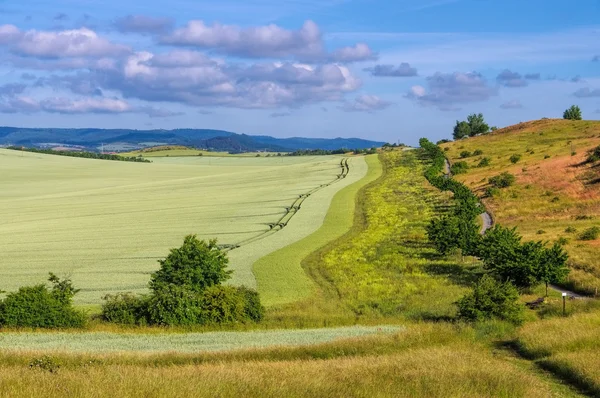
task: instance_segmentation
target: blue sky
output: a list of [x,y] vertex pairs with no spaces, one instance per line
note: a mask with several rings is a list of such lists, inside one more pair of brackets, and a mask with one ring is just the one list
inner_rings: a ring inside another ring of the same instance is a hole
[[482,112],[491,125],[501,126],[543,117],[560,117],[566,107],[578,103],[587,119],[600,119],[600,1],[578,0],[576,6],[553,0],[502,1],[482,0],[317,0],[199,1],[33,0],[21,1],[0,1],[0,125],[35,127],[173,128],[216,128],[251,134],[267,134],[275,136],[358,137],[415,144],[421,135],[436,139],[450,136],[455,121],[475,112]]

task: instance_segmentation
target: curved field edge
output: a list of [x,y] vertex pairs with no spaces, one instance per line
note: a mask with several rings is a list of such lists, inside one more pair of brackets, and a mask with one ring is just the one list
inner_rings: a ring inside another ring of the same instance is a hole
[[[346,158],[349,163],[349,173],[343,178],[333,179],[320,187],[316,187],[299,193],[304,194],[314,192],[301,202],[301,209],[292,213],[293,217],[286,221],[286,227],[270,233],[267,231],[266,237],[246,243],[241,247],[228,252],[229,262],[229,267],[233,272],[230,283],[234,285],[245,285],[252,288],[257,288],[257,281],[255,277],[254,265],[259,259],[301,240],[316,232],[323,224],[331,207],[333,199],[338,192],[363,178],[368,173],[368,166],[363,157]],[[340,161],[345,158],[339,157]],[[288,205],[293,205],[290,201]]]
[[376,180],[382,173],[382,167],[376,154],[365,157],[368,168],[366,175],[358,181],[337,192],[332,201],[322,225],[317,231],[303,239],[261,258],[253,264],[253,268],[262,302],[266,306],[273,306],[291,303],[309,297],[316,289],[315,283],[304,270],[301,262],[312,253],[318,250],[330,242],[342,236],[351,229],[355,218],[356,198],[358,191],[371,182]]
[[357,338],[367,336],[399,333],[404,328],[397,326],[352,326],[347,327],[295,330],[279,330],[215,332],[197,333],[166,333],[156,334],[99,332],[77,333],[60,332],[42,333],[36,332],[14,333],[1,333],[0,338],[0,351],[8,352],[31,351],[46,351],[72,353],[117,353],[122,352],[161,353],[176,352],[185,353],[216,352],[243,349],[253,349],[273,347],[302,346],[327,343],[342,339]]

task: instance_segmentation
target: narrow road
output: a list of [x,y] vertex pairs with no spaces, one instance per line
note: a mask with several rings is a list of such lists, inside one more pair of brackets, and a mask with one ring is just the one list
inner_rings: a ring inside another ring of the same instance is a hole
[[[484,235],[488,230],[492,228],[493,224],[493,220],[490,214],[486,211],[480,214],[482,221],[482,226],[480,232],[481,235]],[[568,297],[576,299],[585,299],[590,298],[579,294],[562,288],[555,285],[550,284],[548,287],[553,290],[563,293],[566,293]],[[449,178],[452,177],[451,170],[451,166],[449,160],[445,159],[444,169],[444,173],[448,179]]]
[[481,236],[485,234],[487,230],[491,229],[493,225],[493,221],[491,215],[487,212],[483,212],[485,213],[480,214],[480,216],[482,220],[482,226],[480,232]]
[[584,296],[574,292],[565,289],[555,285],[549,283],[548,287],[553,290],[563,293],[566,293],[568,297],[576,299],[585,299],[589,298],[588,296]]

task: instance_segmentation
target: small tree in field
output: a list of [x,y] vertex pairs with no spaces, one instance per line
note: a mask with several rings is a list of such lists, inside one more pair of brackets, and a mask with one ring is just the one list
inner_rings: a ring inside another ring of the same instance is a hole
[[198,240],[196,235],[189,235],[185,237],[183,245],[179,248],[171,249],[170,253],[164,260],[160,260],[160,269],[152,275],[149,286],[154,291],[159,290],[166,285],[173,284],[197,292],[202,292],[208,287],[220,284],[230,278],[231,271],[226,269],[228,262],[227,255],[217,246],[216,239],[208,242]]
[[471,135],[471,129],[469,125],[466,121],[456,121],[456,124],[454,128],[453,135],[453,139],[457,140],[468,137]]
[[523,307],[518,303],[519,295],[517,290],[510,282],[501,283],[489,275],[484,275],[474,288],[472,292],[466,295],[456,303],[458,307],[458,315],[460,319],[471,321],[482,321],[496,318],[518,324],[522,322]]
[[581,111],[579,107],[575,105],[574,105],[569,108],[563,113],[563,118],[569,120],[582,120],[582,115]]
[[557,283],[562,282],[569,272],[569,270],[566,263],[568,259],[568,255],[559,243],[555,243],[551,248],[544,248],[539,264],[536,270],[537,279],[545,284],[546,292],[546,296],[548,296],[548,287],[549,283]]

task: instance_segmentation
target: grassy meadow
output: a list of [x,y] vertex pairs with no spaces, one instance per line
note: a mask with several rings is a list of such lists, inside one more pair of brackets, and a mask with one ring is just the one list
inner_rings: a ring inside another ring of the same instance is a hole
[[[0,396],[20,397],[31,396],[54,397],[67,395],[77,397],[126,396],[130,397],[193,396],[305,397],[310,396],[353,397],[393,396],[398,397],[567,397],[580,395],[517,359],[491,350],[490,340],[482,331],[467,327],[439,324],[418,324],[397,333],[385,333],[307,346],[239,350],[220,353],[89,354],[57,353],[44,357],[47,351],[7,352],[0,354]],[[46,362],[44,366],[29,367],[35,357]]]
[[[143,292],[151,274],[158,267],[157,260],[165,256],[170,248],[179,246],[184,236],[193,232],[203,239],[217,238],[220,244],[236,245],[263,235],[269,235],[258,244],[243,246],[231,252],[231,267],[234,271],[232,283],[256,286],[251,265],[261,256],[285,246],[312,233],[322,223],[332,198],[338,190],[365,176],[367,167],[362,157],[350,158],[350,174],[339,181],[341,156],[248,158],[239,157],[207,158],[197,157],[165,158],[150,164],[81,159],[6,150],[0,150],[0,182],[2,189],[0,196],[0,271],[1,289],[11,291],[22,285],[44,283],[49,272],[70,276],[81,291],[75,298],[78,304],[97,304],[104,294],[119,291]],[[298,213],[281,232],[273,234],[269,225],[282,219],[299,195],[322,188],[307,199]]]
[[[350,174],[334,184],[315,192],[281,232],[229,252],[233,264],[246,259],[248,280],[255,274],[258,288],[267,307],[265,318],[259,325],[233,325],[237,331],[175,328],[123,327],[92,322],[86,331],[61,331],[6,330],[0,333],[0,396],[84,397],[125,396],[137,397],[190,396],[302,397],[307,396],[356,397],[576,397],[594,394],[598,376],[596,355],[598,322],[596,301],[569,301],[569,318],[560,317],[560,303],[556,292],[540,310],[527,312],[527,323],[521,328],[495,321],[469,325],[455,321],[455,302],[468,291],[481,270],[478,261],[456,255],[439,256],[426,237],[425,227],[431,218],[447,210],[451,204],[449,193],[442,193],[428,184],[422,173],[427,166],[417,151],[383,150],[377,155],[350,159]],[[241,217],[248,226],[271,218],[254,219],[257,209],[280,209],[296,195],[324,185],[339,172],[340,157],[215,158],[192,156],[156,158],[152,164],[130,164],[126,168],[151,167],[153,171],[141,187],[101,188],[123,198],[146,187],[159,193],[163,201],[172,202],[171,192],[180,192],[179,198],[195,195],[206,208],[203,228],[207,229],[224,208],[236,208],[236,217],[229,222],[213,226],[223,232]],[[44,200],[64,200],[92,190],[82,176],[79,185],[88,189],[61,192],[56,181]],[[180,214],[170,229],[190,221]],[[27,196],[23,203],[43,203],[42,199]],[[129,177],[121,169],[112,184]],[[106,205],[111,203],[108,193],[100,196]],[[178,173],[182,185],[176,184],[171,173]],[[17,207],[19,200],[0,199]],[[244,237],[231,235],[224,244]],[[537,290],[522,300],[539,297]],[[290,187],[281,182],[291,178]]]
[[[595,182],[598,176],[598,168],[584,163],[589,151],[600,144],[600,121],[574,121],[545,119],[512,126],[487,135],[449,143],[441,145],[452,162],[465,161],[470,165],[467,173],[455,176],[483,197],[488,186],[488,178],[506,171],[516,175],[516,184],[494,195],[483,199],[497,221],[506,226],[516,226],[525,239],[555,241],[561,238],[566,239],[572,271],[566,286],[582,293],[593,294],[600,288],[600,240],[584,241],[578,238],[584,230],[598,225],[600,216],[600,184]],[[483,151],[481,155],[461,158],[461,152],[466,151],[473,153],[477,150]],[[477,167],[483,158],[489,158],[489,166]],[[514,155],[521,155],[515,164],[509,159]]]

